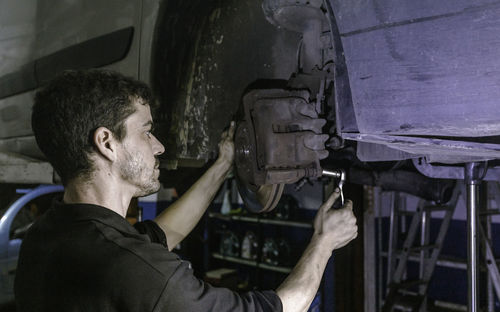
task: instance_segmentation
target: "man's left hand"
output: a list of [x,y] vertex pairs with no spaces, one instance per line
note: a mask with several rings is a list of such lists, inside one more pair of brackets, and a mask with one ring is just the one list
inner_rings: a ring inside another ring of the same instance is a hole
[[219,144],[219,153],[218,160],[226,163],[232,165],[234,158],[234,134],[236,126],[234,121],[231,122],[229,129],[223,132],[221,136],[221,140]]

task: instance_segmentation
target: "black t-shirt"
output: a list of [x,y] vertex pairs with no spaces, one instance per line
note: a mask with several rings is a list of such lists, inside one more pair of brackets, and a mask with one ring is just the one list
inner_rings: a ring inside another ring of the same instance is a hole
[[120,215],[106,208],[88,204],[56,204],[31,227],[21,247],[15,282],[15,293],[18,312],[33,311],[172,311],[282,311],[281,301],[274,291],[250,292],[239,294],[224,288],[213,287],[195,277],[189,263],[180,259],[176,254],[168,251],[164,232],[152,221],[142,222],[133,227]]

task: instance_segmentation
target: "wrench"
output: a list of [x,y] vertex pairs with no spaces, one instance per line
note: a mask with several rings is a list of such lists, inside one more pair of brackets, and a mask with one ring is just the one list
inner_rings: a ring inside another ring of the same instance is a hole
[[341,169],[337,169],[332,171],[330,170],[324,170],[322,171],[322,175],[329,176],[340,179],[338,185],[339,190],[340,190],[341,199],[341,203],[342,207],[344,205],[344,201],[343,186],[345,182],[346,178],[346,175],[345,170]]

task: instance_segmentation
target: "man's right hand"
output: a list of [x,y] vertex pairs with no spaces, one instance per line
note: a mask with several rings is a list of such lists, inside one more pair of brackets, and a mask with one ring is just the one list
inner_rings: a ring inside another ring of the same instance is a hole
[[329,247],[333,250],[344,246],[352,240],[357,237],[357,230],[356,219],[353,213],[352,205],[352,201],[347,200],[341,209],[332,209],[333,205],[340,195],[339,189],[336,189],[324,203],[320,207],[314,221],[314,226],[315,230],[314,235],[315,236],[322,241],[322,246]]
[[332,251],[345,245],[357,236],[357,232],[356,219],[352,211],[352,202],[347,200],[345,204],[341,209],[335,210],[331,208],[340,195],[338,188],[321,206],[316,216],[314,223],[315,230],[310,243],[294,268],[290,274],[278,288],[277,293],[283,303],[283,312],[293,312],[306,311],[316,294],[327,263]]

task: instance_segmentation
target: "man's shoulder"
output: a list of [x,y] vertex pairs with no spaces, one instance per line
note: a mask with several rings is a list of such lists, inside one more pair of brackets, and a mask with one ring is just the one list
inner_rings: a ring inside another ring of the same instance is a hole
[[23,256],[35,259],[43,258],[47,263],[78,263],[82,268],[88,266],[113,267],[120,268],[129,273],[151,271],[150,274],[159,274],[162,278],[169,277],[181,263],[179,257],[160,244],[152,243],[148,236],[138,232],[132,227],[117,227],[98,220],[89,219],[76,221],[72,220],[61,220],[57,214],[53,214],[50,212],[33,225],[25,239]]
[[98,222],[93,221],[95,228],[102,236],[105,243],[111,245],[117,254],[114,258],[119,266],[121,264],[126,265],[130,261],[134,261],[138,265],[149,268],[165,276],[170,276],[181,263],[180,257],[160,244],[152,243],[147,235],[136,233],[124,233],[114,228]]

